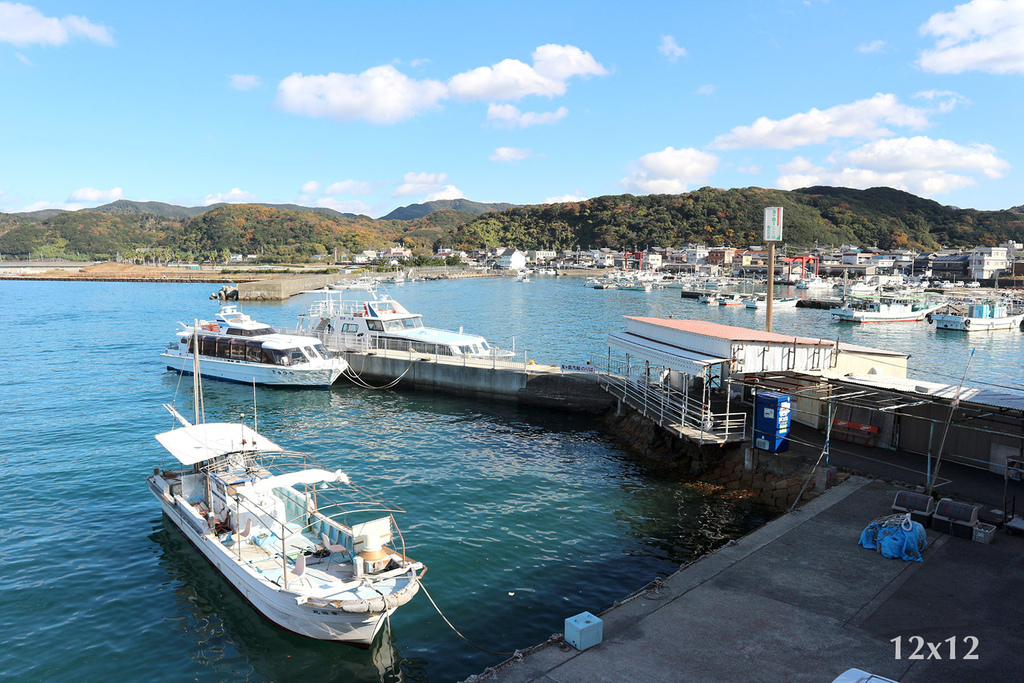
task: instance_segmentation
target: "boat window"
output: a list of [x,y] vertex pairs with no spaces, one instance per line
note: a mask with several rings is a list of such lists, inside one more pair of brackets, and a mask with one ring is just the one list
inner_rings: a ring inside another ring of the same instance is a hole
[[230,358],[234,360],[245,360],[246,356],[246,342],[243,340],[234,340],[230,340]]
[[258,363],[262,362],[262,343],[258,341],[246,341],[246,356],[245,360],[249,362]]
[[324,344],[318,344],[314,346],[314,347],[317,352],[319,352],[320,356],[326,360],[331,360],[333,357],[331,353]]
[[251,337],[264,335],[275,334],[276,330],[273,328],[268,326],[266,327],[250,329],[232,328],[228,328],[227,334],[237,336]]
[[348,323],[343,324],[341,332],[345,333],[354,333],[358,331],[358,325],[353,323]]
[[215,356],[216,354],[216,338],[211,336],[200,336],[200,355]]
[[216,341],[216,353],[212,355],[222,358],[230,358],[230,340],[219,338]]
[[370,330],[381,332],[385,330],[380,320],[367,320],[367,325]]
[[384,327],[385,331],[390,332],[400,332],[403,328],[402,322],[398,320],[392,320],[384,322]]
[[406,318],[402,320],[403,326],[407,329],[414,329],[423,327],[421,320],[417,318]]

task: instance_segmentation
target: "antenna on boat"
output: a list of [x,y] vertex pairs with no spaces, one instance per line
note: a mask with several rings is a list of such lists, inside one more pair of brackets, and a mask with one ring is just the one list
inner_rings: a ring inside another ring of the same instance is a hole
[[194,402],[194,424],[205,423],[205,410],[202,392],[202,388],[200,372],[199,349],[199,324],[198,319],[194,319],[193,330],[193,380]]
[[256,395],[256,387],[255,376],[252,380],[253,390],[254,419],[254,432],[258,432],[257,402]]

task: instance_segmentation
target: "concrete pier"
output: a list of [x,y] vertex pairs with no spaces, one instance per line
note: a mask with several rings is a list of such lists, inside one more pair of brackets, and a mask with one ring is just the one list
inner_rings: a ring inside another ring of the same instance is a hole
[[615,407],[615,399],[600,387],[596,375],[582,372],[564,372],[559,367],[532,363],[503,368],[500,363],[485,359],[445,357],[413,352],[382,350],[367,352],[343,352],[350,365],[350,373],[360,381],[373,386],[383,386],[399,378],[398,387],[514,402],[522,405],[595,414],[608,412]]
[[[548,643],[473,678],[505,683],[598,681],[829,682],[848,668],[857,668],[905,683],[1020,680],[1019,617],[1016,596],[1024,577],[1024,539],[1000,533],[990,545],[929,531],[923,563],[890,559],[858,545],[859,533],[875,518],[889,514],[898,485],[854,476],[813,501],[687,567],[658,584],[603,612],[603,642],[580,653],[565,643]],[[911,658],[919,639],[922,644],[919,658]],[[975,642],[977,659],[966,657]]]

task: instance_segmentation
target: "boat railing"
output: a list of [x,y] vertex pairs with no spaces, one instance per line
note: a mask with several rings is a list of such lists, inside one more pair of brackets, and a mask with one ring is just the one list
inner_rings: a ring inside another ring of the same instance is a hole
[[312,333],[317,337],[333,352],[375,353],[386,357],[390,353],[406,357],[412,354],[435,362],[468,366],[524,370],[529,362],[526,350],[515,352],[491,346],[485,353],[471,354],[453,354],[450,346],[432,342],[377,336],[361,333],[329,332],[322,330]]
[[606,390],[642,414],[680,437],[703,442],[733,442],[746,440],[746,412],[740,412],[716,410],[704,392],[684,391],[660,380],[663,369],[596,356],[592,360],[601,385]]

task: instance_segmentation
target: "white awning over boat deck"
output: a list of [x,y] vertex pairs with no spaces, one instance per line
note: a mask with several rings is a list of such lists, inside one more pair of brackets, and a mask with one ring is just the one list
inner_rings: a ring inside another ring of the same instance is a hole
[[609,337],[609,347],[625,353],[635,358],[646,360],[657,365],[693,376],[701,376],[708,366],[728,362],[732,359],[711,356],[649,339],[629,333],[611,333]]
[[156,439],[182,464],[188,466],[232,452],[244,450],[283,451],[281,447],[244,425],[236,423],[205,423],[176,429],[156,435]]

